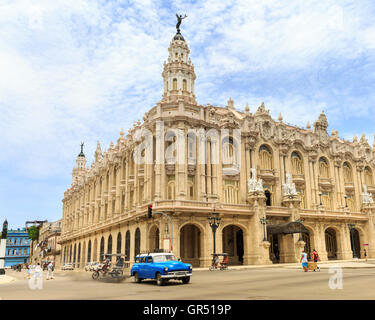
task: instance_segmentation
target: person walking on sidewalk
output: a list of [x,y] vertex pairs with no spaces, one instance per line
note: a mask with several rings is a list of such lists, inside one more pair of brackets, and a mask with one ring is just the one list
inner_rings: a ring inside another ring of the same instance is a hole
[[317,265],[318,259],[319,261],[319,256],[316,250],[314,248],[312,253],[314,265],[314,272],[316,269],[319,270],[319,267]]
[[305,272],[309,271],[308,270],[308,266],[307,253],[306,254],[305,250],[303,250],[302,253],[301,257],[300,262],[302,262],[302,266]]
[[367,263],[367,254],[366,249],[364,249],[364,254],[365,260]]
[[48,270],[46,280],[53,279],[54,279],[53,274],[54,269],[53,264],[54,263],[50,262],[47,267],[47,272]]

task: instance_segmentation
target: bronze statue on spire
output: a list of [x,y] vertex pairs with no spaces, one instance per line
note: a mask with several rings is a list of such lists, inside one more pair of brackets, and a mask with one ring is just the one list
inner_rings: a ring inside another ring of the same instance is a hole
[[179,28],[183,19],[185,19],[187,17],[186,13],[184,17],[181,15],[176,14],[177,19],[176,30],[177,28],[177,33],[180,34],[180,28]]

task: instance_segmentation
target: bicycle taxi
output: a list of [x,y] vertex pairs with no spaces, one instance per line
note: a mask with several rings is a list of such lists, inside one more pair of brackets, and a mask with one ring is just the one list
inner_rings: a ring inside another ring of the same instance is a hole
[[215,253],[217,254],[212,254],[213,257],[211,266],[209,268],[210,271],[219,270],[227,270],[228,268],[228,264],[229,254],[227,253]]
[[[102,258],[105,262],[101,264],[93,271],[92,278],[95,280],[109,278],[114,279],[121,280],[125,279],[129,272],[124,269],[129,269],[130,264],[127,262],[125,262],[126,254],[104,254]],[[115,257],[116,261],[113,265],[112,262],[113,257]]]

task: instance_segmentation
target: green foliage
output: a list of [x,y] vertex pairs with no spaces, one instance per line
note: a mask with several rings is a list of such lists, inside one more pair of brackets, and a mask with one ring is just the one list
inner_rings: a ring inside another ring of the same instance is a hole
[[39,236],[39,228],[38,228],[35,226],[30,226],[32,227],[28,228],[28,234],[30,239],[34,241],[38,240]]

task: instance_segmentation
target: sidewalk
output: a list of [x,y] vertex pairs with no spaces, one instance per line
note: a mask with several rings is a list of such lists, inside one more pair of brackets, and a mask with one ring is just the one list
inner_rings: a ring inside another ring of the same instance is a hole
[[[335,265],[342,267],[340,268],[349,269],[375,268],[375,259],[368,259],[367,264],[364,259],[351,259],[349,260],[339,260],[319,261],[318,266],[322,269],[328,269]],[[297,269],[301,269],[301,263],[280,263],[278,264],[256,265],[247,265],[229,266],[228,269],[231,270],[241,270],[261,268],[276,268]],[[193,268],[193,271],[207,271],[208,267],[203,268]]]
[[2,284],[6,284],[11,282],[16,281],[16,279],[10,276],[4,275],[0,275],[0,285]]

